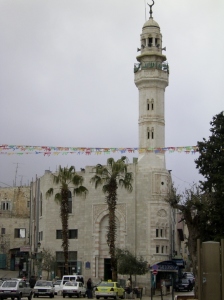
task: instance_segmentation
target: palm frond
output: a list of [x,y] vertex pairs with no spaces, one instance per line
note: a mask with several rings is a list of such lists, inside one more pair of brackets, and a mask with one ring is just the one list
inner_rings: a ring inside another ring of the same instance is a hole
[[85,179],[81,176],[77,174],[75,174],[74,176],[73,174],[72,181],[72,182],[75,186],[82,185],[82,184],[84,180]]
[[95,174],[91,179],[90,182],[95,184],[95,188],[96,188],[103,183],[103,180],[101,176]]
[[46,198],[48,198],[53,194],[54,190],[55,189],[51,188],[46,192]]
[[83,186],[78,186],[80,187],[74,188],[73,192],[75,196],[76,195],[79,196],[77,195],[81,195],[85,197],[86,197],[87,193],[88,193],[88,189],[87,188]]
[[60,203],[62,199],[61,193],[57,193],[56,195],[55,193],[55,201]]

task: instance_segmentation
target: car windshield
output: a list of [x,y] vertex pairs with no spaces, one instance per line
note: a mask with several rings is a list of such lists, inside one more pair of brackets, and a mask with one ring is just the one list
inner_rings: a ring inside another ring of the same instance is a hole
[[189,283],[188,279],[182,279],[181,283],[182,282],[184,284],[188,284]]
[[97,286],[102,287],[113,287],[114,285],[114,283],[112,282],[102,282]]
[[5,281],[4,283],[3,281],[2,287],[16,287],[17,281]]
[[36,286],[52,286],[52,282],[50,281],[37,281],[36,284]]

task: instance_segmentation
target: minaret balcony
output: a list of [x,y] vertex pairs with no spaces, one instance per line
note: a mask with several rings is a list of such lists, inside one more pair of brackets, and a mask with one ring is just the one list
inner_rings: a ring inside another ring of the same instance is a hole
[[146,61],[139,63],[135,63],[134,66],[134,73],[138,73],[137,72],[142,70],[157,69],[165,72],[169,74],[169,67],[168,63],[163,63],[155,61]]

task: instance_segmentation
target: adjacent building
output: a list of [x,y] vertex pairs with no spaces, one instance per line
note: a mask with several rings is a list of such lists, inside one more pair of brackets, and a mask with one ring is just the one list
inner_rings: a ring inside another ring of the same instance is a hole
[[28,274],[30,246],[29,239],[30,208],[30,187],[22,187],[12,187],[0,188],[0,269],[4,269],[17,270],[18,274]]

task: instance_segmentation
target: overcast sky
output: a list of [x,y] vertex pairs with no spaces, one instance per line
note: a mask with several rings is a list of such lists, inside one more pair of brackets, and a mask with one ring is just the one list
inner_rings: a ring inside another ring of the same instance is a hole
[[[0,131],[0,144],[69,147],[138,147],[138,91],[134,83],[133,67],[136,62],[137,49],[140,45],[140,36],[144,22],[149,18],[149,7],[145,8],[145,0],[0,0],[0,96],[1,106]],[[170,70],[169,85],[166,89],[165,102],[166,138],[165,145],[168,147],[193,146],[210,135],[210,122],[214,115],[224,110],[224,99],[223,94],[224,82],[224,40],[223,36],[224,24],[224,0],[156,0],[153,9],[153,18],[160,26]],[[108,155],[81,155],[71,154],[46,157],[42,155],[12,155],[0,154],[0,186],[14,185],[15,179],[17,184],[27,184],[36,176],[42,176],[47,168],[55,172],[57,165],[68,166],[74,165],[79,170],[87,165],[106,162]],[[173,180],[178,188],[195,183],[200,179],[194,161],[198,155],[176,153],[166,154],[167,169],[172,169]],[[138,156],[137,152],[129,158]]]

